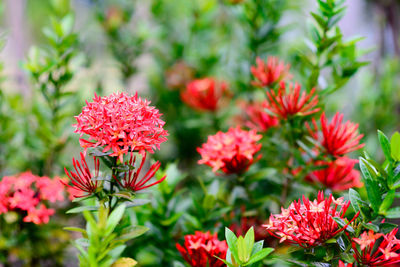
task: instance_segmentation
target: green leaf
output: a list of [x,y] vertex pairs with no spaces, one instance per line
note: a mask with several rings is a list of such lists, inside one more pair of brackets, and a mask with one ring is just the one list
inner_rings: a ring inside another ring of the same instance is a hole
[[336,222],[341,228],[345,227],[347,225],[346,229],[346,231],[353,233],[355,232],[353,228],[345,222],[342,218],[338,217],[333,217],[333,218]]
[[372,177],[364,162],[364,158],[360,158],[360,159],[359,163],[361,172],[362,172],[365,183],[366,188],[368,195],[368,197],[371,203],[372,207],[375,212],[378,212],[382,201],[381,196],[379,189],[379,188],[376,182]]
[[400,133],[398,132],[396,132],[392,135],[390,143],[391,153],[392,158],[396,161],[400,161]]
[[225,237],[229,248],[231,252],[235,259],[236,260],[238,260],[237,247],[237,238],[235,234],[228,228],[226,226],[225,231]]
[[137,237],[144,234],[145,233],[150,229],[144,226],[136,225],[138,226],[132,226],[127,229],[127,233],[124,234],[117,239],[120,240],[129,240]]
[[237,240],[237,245],[238,255],[239,263],[245,263],[249,260],[249,256],[247,252],[247,249],[246,244],[244,240],[243,236],[239,236]]
[[255,240],[254,233],[254,229],[252,226],[247,232],[244,238],[245,243],[246,247],[247,251],[248,249],[248,254],[250,254],[254,245],[254,238]]
[[260,251],[263,247],[264,242],[265,241],[261,240],[257,242],[256,242],[253,247],[251,255],[252,256],[256,253]]
[[393,189],[389,191],[385,197],[385,198],[381,205],[380,204],[379,213],[383,215],[384,215],[389,208],[390,208],[393,203],[395,196],[395,190]]
[[386,213],[386,218],[400,218],[400,207],[396,207],[389,209]]
[[378,131],[378,138],[383,152],[387,160],[391,161],[392,160],[391,155],[391,146],[388,139],[384,133],[379,130]]
[[379,227],[378,226],[371,223],[363,223],[362,225],[366,228],[370,230],[374,230],[372,231],[377,232],[379,231]]
[[361,197],[357,191],[351,188],[349,190],[349,198],[352,206],[355,211],[356,212],[360,211],[360,207],[362,204],[362,202]]
[[115,228],[120,221],[124,214],[126,208],[124,204],[120,204],[122,205],[117,206],[117,208],[112,211],[107,221],[105,232],[105,235],[107,235],[111,233]]
[[79,213],[83,211],[87,211],[85,210],[91,211],[98,210],[98,207],[94,206],[82,206],[74,208],[73,208],[65,212],[68,214],[73,213]]
[[252,256],[251,257],[249,261],[245,264],[242,266],[246,266],[254,263],[263,259],[268,256],[268,255],[274,251],[274,249],[272,248],[265,248],[260,251],[256,253]]
[[385,222],[379,225],[380,232],[384,233],[385,234],[389,233],[389,232],[398,227],[398,225],[396,224]]
[[75,227],[65,227],[62,229],[69,231],[79,232],[85,235],[87,234],[86,230],[81,228]]
[[310,12],[313,17],[321,28],[322,29],[324,29],[326,25],[326,23],[324,19],[325,18],[323,18],[319,15],[313,12]]

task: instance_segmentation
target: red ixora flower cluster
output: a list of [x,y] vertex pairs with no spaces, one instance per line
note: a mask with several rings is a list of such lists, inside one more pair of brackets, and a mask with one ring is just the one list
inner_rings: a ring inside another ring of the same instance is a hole
[[266,92],[267,96],[267,101],[264,107],[269,110],[274,115],[281,119],[286,119],[293,116],[305,116],[313,114],[319,111],[321,109],[317,107],[318,102],[318,95],[315,95],[315,87],[308,93],[304,92],[306,91],[301,92],[301,87],[298,83],[290,84],[287,90],[285,82],[281,82],[278,89],[277,93],[272,89]]
[[225,259],[228,248],[226,241],[219,241],[216,233],[212,235],[209,231],[205,233],[198,231],[196,231],[194,235],[185,235],[185,241],[183,246],[178,243],[176,245],[177,249],[185,260],[190,266],[195,267],[221,267],[226,265],[222,261],[217,258]]
[[306,180],[317,183],[321,184],[325,187],[330,189],[334,191],[342,191],[347,190],[354,187],[362,187],[363,183],[361,181],[360,177],[360,172],[354,168],[355,164],[358,163],[358,160],[345,157],[341,157],[331,162],[316,162],[315,165],[319,165],[321,166],[326,165],[326,168],[319,170],[317,170],[307,175]]
[[114,176],[114,178],[120,186],[126,189],[136,192],[150,187],[160,183],[166,179],[166,175],[160,179],[152,183],[145,185],[153,177],[160,167],[161,163],[157,161],[157,162],[150,166],[145,175],[139,178],[145,162],[146,158],[146,153],[142,158],[139,167],[135,167],[136,157],[131,154],[130,160],[124,163],[127,166],[135,166],[134,170],[130,167],[128,172],[125,172],[124,176],[121,180]]
[[319,131],[316,121],[313,118],[313,130],[307,123],[306,127],[307,126],[311,135],[315,140],[319,141],[321,147],[325,149],[326,153],[336,157],[341,156],[345,154],[362,148],[365,144],[360,144],[360,141],[363,136],[362,134],[358,134],[358,124],[355,124],[349,121],[342,123],[343,119],[343,114],[337,112],[329,124],[326,118],[325,113],[322,114],[320,119],[321,125],[321,131]]
[[155,107],[149,105],[150,101],[141,99],[137,94],[130,96],[125,93],[115,93],[108,96],[102,97],[95,95],[93,102],[86,102],[87,106],[83,107],[81,114],[76,116],[77,124],[74,125],[76,129],[75,132],[84,135],[88,135],[88,140],[81,138],[80,143],[85,150],[90,147],[104,147],[103,152],[113,150],[112,156],[118,156],[121,162],[123,162],[123,155],[135,150],[145,150],[153,153],[154,149],[159,147],[162,142],[166,141],[167,131],[163,129],[165,122],[160,119],[161,115]]
[[354,257],[358,263],[367,266],[384,266],[400,262],[400,240],[396,238],[396,233],[398,232],[398,228],[392,229],[392,231],[385,235],[380,233],[375,233],[371,230],[362,233],[359,238],[352,238],[352,246],[355,253]]
[[258,87],[263,87],[272,85],[280,81],[285,78],[290,78],[289,69],[290,71],[290,65],[285,65],[284,61],[279,61],[278,57],[268,57],[267,62],[264,61],[258,57],[256,60],[256,66],[251,66],[251,73],[255,76],[256,80],[252,82],[252,85]]
[[1,179],[0,184],[0,214],[14,211],[23,214],[24,218],[23,219],[24,222],[32,222],[35,224],[44,224],[49,222],[50,216],[54,214],[55,211],[46,207],[45,201],[53,202],[64,200],[64,187],[60,182],[60,178],[51,179],[48,177],[41,177],[33,175],[31,172],[26,172],[15,176],[6,176]]
[[94,193],[100,184],[100,181],[96,179],[99,177],[99,169],[100,163],[98,158],[93,157],[95,170],[93,176],[89,168],[83,153],[79,153],[81,158],[80,162],[74,158],[72,159],[75,172],[69,171],[65,168],[64,169],[72,184],[72,186],[62,180],[62,183],[72,190],[69,191],[73,198],[85,197],[90,195]]
[[279,122],[277,118],[268,114],[269,113],[265,112],[266,103],[265,101],[261,102],[254,102],[250,103],[243,101],[239,101],[238,105],[243,113],[239,116],[236,119],[239,125],[243,125],[258,132],[266,132],[269,128],[277,126]]
[[303,195],[303,203],[299,200],[292,203],[287,210],[283,208],[281,214],[271,215],[269,223],[264,225],[270,234],[280,238],[280,242],[287,242],[298,245],[304,248],[309,248],[324,244],[324,242],[334,237],[341,232],[345,230],[350,223],[357,218],[359,213],[356,214],[355,217],[342,228],[340,228],[333,218],[338,217],[343,218],[351,202],[343,202],[343,197],[335,200],[331,195],[325,199],[323,192],[319,191],[317,200],[311,201]]
[[223,101],[230,97],[230,93],[228,87],[226,83],[217,81],[213,78],[204,78],[202,79],[198,79],[188,83],[185,90],[181,92],[181,97],[182,101],[192,108],[199,111],[210,111],[214,112],[219,109]]
[[202,158],[197,162],[200,164],[205,164],[211,167],[214,173],[220,170],[227,174],[232,174],[234,173],[239,174],[247,170],[255,161],[254,156],[261,148],[261,144],[256,144],[263,136],[256,134],[255,130],[246,131],[237,127],[235,128],[230,128],[227,133],[219,132],[215,135],[209,136],[207,142],[203,144],[201,148],[197,148],[197,150],[201,155]]

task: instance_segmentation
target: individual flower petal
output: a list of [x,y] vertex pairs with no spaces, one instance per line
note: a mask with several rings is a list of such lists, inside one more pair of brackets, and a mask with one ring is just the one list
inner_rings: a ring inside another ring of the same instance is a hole
[[200,164],[205,164],[211,167],[214,172],[220,170],[227,174],[231,174],[235,173],[238,174],[247,170],[255,161],[254,156],[261,148],[261,144],[256,143],[261,139],[262,135],[257,135],[255,130],[246,131],[238,128],[230,128],[227,133],[219,132],[213,136],[209,136],[207,142],[197,149],[202,158],[197,162]]
[[225,82],[219,82],[212,78],[204,78],[202,79],[198,79],[188,83],[185,90],[181,92],[181,97],[182,101],[192,108],[199,111],[217,111],[221,106],[222,102],[230,97],[230,92],[229,94],[228,88]]

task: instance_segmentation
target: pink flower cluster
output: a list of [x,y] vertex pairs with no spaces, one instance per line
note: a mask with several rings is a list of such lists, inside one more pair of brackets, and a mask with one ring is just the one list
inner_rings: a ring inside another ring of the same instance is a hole
[[367,266],[385,266],[396,263],[400,263],[400,240],[395,237],[398,231],[398,228],[395,228],[389,233],[385,235],[380,233],[375,233],[371,230],[362,233],[359,238],[352,238],[352,246],[355,253],[354,257],[358,263]]
[[331,195],[325,199],[323,192],[320,191],[316,200],[312,201],[303,196],[303,203],[299,200],[292,203],[287,210],[283,208],[281,214],[271,214],[269,223],[264,226],[271,234],[279,238],[281,243],[285,241],[293,244],[297,244],[304,248],[309,248],[324,244],[324,242],[334,237],[341,232],[345,230],[350,223],[358,217],[358,214],[342,228],[337,225],[336,221],[332,218],[336,217],[343,218],[351,202],[343,202],[343,198],[334,199]]
[[0,214],[15,211],[21,213],[25,216],[23,220],[25,222],[31,222],[38,224],[48,223],[50,216],[54,214],[55,211],[46,207],[44,203],[46,201],[53,202],[64,200],[64,186],[60,183],[61,179],[57,178],[51,179],[47,177],[41,177],[33,175],[31,172],[27,172],[14,176],[6,176],[1,179],[0,184]]
[[155,148],[159,149],[160,144],[165,141],[168,134],[163,128],[165,122],[160,119],[161,115],[155,107],[149,105],[150,101],[141,99],[137,94],[130,96],[125,93],[115,93],[108,96],[102,97],[95,95],[93,102],[87,102],[81,113],[76,117],[75,132],[89,137],[88,139],[80,138],[80,144],[85,150],[90,147],[103,147],[103,153],[112,150],[111,156],[118,156],[121,162],[123,162],[123,155],[135,150],[144,150],[153,153]]
[[252,85],[258,87],[263,87],[270,86],[286,78],[290,77],[289,71],[290,69],[290,65],[285,65],[284,61],[279,61],[278,57],[268,57],[267,62],[265,62],[260,58],[256,58],[256,66],[251,66],[251,73],[255,76],[256,80],[252,82]]
[[221,267],[226,265],[222,261],[217,258],[225,259],[228,248],[226,241],[219,241],[216,233],[212,235],[209,231],[205,233],[198,231],[196,231],[194,235],[185,235],[185,241],[183,246],[178,243],[176,245],[177,249],[188,264],[193,267]]
[[209,136],[207,142],[202,145],[202,147],[197,149],[202,158],[197,162],[200,164],[205,164],[211,167],[214,173],[220,170],[227,174],[232,174],[234,173],[239,174],[248,169],[255,161],[254,155],[260,150],[262,144],[256,144],[263,136],[256,134],[255,130],[246,131],[238,128],[230,128],[227,133],[219,132],[213,136]]

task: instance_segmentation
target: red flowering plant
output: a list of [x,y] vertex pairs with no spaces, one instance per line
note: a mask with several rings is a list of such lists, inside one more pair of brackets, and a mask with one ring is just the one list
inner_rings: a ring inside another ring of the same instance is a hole
[[[125,241],[144,233],[148,229],[143,226],[130,226],[129,220],[124,215],[126,207],[141,205],[148,203],[148,199],[136,199],[137,193],[146,193],[145,189],[161,183],[166,177],[156,179],[155,175],[160,166],[159,161],[147,167],[146,163],[147,153],[153,153],[155,149],[159,149],[161,143],[167,140],[167,131],[163,129],[164,123],[158,110],[150,104],[148,100],[140,98],[137,94],[131,96],[125,93],[115,93],[108,96],[102,97],[95,95],[92,102],[87,102],[81,113],[76,117],[75,132],[80,134],[80,143],[84,151],[80,156],[80,160],[72,158],[74,170],[64,169],[70,181],[66,185],[72,189],[74,199],[85,205],[67,211],[68,213],[83,212],[91,231],[87,231],[83,229],[67,228],[68,230],[77,231],[83,233],[83,237],[91,246],[86,250],[78,243],[74,244],[82,251],[80,259],[81,264],[88,266],[107,266],[117,260],[122,250],[116,254],[108,252],[117,247],[123,247]],[[87,157],[93,157],[94,171],[89,167]],[[89,210],[99,210],[97,220]],[[93,204],[89,207],[83,199],[92,199]],[[109,169],[109,174],[104,170],[104,166]],[[136,232],[132,235],[127,234],[132,231]],[[112,241],[116,237],[120,238],[116,241]]]
[[[26,258],[28,265],[39,256],[34,254],[33,247],[41,248],[48,240],[48,233],[54,235],[55,231],[51,230],[57,225],[54,222],[50,225],[48,225],[55,212],[55,208],[60,206],[58,203],[64,200],[65,188],[60,182],[61,178],[57,177],[53,178],[36,176],[30,172],[26,172],[13,176],[4,176],[0,181],[0,224],[1,228],[0,237],[1,240],[8,240],[8,242],[2,245],[0,252],[0,258],[5,258],[6,262],[13,262],[6,258],[11,257]],[[54,251],[59,253],[62,248],[66,243],[62,244],[59,236],[53,237]]]

